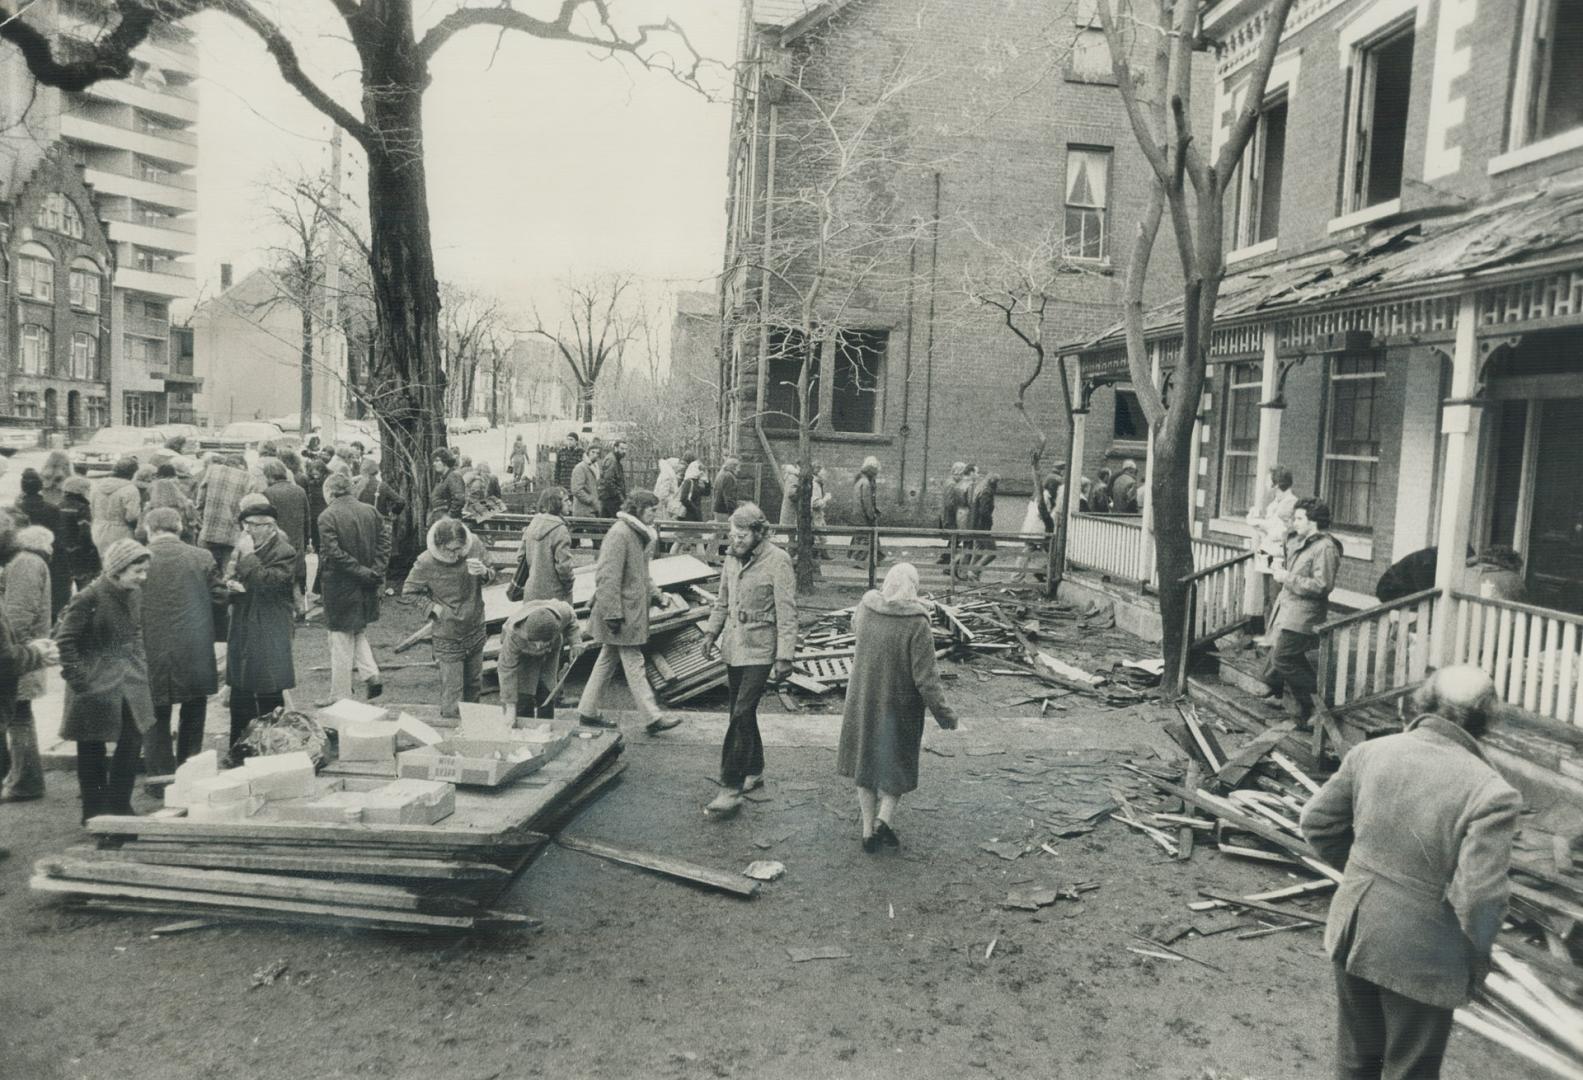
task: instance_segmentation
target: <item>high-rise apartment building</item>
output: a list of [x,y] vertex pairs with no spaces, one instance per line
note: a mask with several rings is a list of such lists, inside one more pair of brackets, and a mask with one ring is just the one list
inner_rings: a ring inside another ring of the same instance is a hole
[[[8,191],[32,173],[52,145],[60,143],[93,194],[98,216],[105,221],[113,255],[108,341],[111,422],[142,425],[194,421],[193,397],[198,381],[171,361],[171,306],[195,296],[196,190],[198,95],[198,55],[191,30],[179,25],[158,25],[134,52],[135,70],[126,80],[100,82],[77,94],[33,86],[22,64],[14,64],[0,79],[0,111],[6,121],[0,175]],[[94,40],[117,18],[108,0],[46,0],[27,9],[26,20],[54,32],[63,43]]]

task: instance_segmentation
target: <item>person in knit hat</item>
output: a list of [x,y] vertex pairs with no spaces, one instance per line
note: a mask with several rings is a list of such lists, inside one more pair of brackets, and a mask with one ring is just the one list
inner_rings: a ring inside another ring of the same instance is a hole
[[263,495],[245,497],[238,518],[245,536],[239,545],[234,571],[226,582],[232,600],[226,679],[230,687],[231,743],[236,744],[252,720],[285,704],[283,691],[295,686],[292,645],[295,616],[294,594],[296,553],[276,524],[276,510]]
[[91,483],[86,477],[73,475],[62,481],[61,520],[68,540],[71,579],[79,590],[84,589],[100,572],[101,562],[91,534]]
[[[61,735],[78,743],[77,761],[83,821],[101,814],[133,815],[131,798],[144,735],[155,721],[142,630],[141,590],[148,573],[150,552],[134,540],[125,537],[110,544],[103,553],[103,572],[67,605],[55,633],[67,689]],[[116,743],[114,757],[107,760],[107,743]]]

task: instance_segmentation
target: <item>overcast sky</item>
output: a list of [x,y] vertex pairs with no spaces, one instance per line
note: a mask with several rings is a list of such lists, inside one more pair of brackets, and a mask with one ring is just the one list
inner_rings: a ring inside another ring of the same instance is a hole
[[[426,97],[426,155],[434,245],[440,278],[492,290],[508,303],[524,310],[558,278],[583,271],[627,270],[683,288],[710,288],[720,264],[726,190],[725,161],[729,107],[629,63],[602,61],[583,48],[507,34],[496,50],[496,33],[476,28],[452,39],[436,57],[433,84]],[[239,276],[258,265],[262,246],[256,182],[275,171],[328,165],[330,124],[286,86],[255,36],[223,16],[208,13],[190,24],[198,31],[201,72],[198,273],[212,296],[220,262],[235,263]],[[355,59],[327,0],[278,0],[274,10],[303,52],[308,68],[344,103],[359,113]],[[634,20],[673,13],[704,55],[728,62],[735,52],[736,0],[615,0],[617,17]],[[421,28],[455,6],[451,0],[418,0]],[[359,206],[366,205],[365,177],[358,167],[347,186]],[[559,5],[548,0],[519,0],[517,8],[546,15]]]

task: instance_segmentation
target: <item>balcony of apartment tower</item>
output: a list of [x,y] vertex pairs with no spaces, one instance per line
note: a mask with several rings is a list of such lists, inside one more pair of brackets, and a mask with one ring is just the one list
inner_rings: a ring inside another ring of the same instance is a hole
[[[115,288],[147,295],[154,299],[193,298],[196,294],[195,270],[191,263],[180,261],[172,251],[145,248],[129,243],[118,243],[117,248],[117,265],[113,282]],[[131,300],[136,298],[128,298],[128,313],[133,315]],[[168,324],[163,331],[168,334]]]

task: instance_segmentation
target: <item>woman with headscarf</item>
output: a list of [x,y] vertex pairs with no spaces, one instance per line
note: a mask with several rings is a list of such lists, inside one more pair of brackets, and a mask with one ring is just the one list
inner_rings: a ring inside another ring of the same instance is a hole
[[658,461],[656,478],[653,489],[659,508],[658,513],[661,520],[682,520],[684,511],[681,496],[681,479],[679,471],[680,460],[673,458],[663,458]]
[[[119,538],[104,550],[104,572],[87,588],[77,594],[63,613],[55,633],[67,689],[61,735],[76,742],[83,822],[99,814],[132,814],[131,797],[144,734],[155,722],[142,630],[141,590],[149,571],[150,553],[133,539]],[[114,757],[107,760],[107,743],[116,743]]]
[[[876,457],[868,456],[854,478],[853,488],[855,501],[859,514],[858,526],[865,530],[877,528],[880,516],[877,501],[877,475],[881,465]],[[865,535],[860,533],[853,536],[851,543],[854,560],[860,564],[866,563],[870,555],[870,543],[873,547],[872,558],[875,564],[881,562],[883,557],[877,536],[872,533]]]
[[918,767],[926,706],[944,730],[957,729],[958,720],[947,702],[937,668],[928,609],[918,596],[918,572],[911,563],[899,563],[886,574],[882,589],[866,592],[852,617],[855,645],[837,754],[837,772],[856,784],[862,825],[862,847],[867,854],[900,844],[892,823],[900,796],[917,788]]

